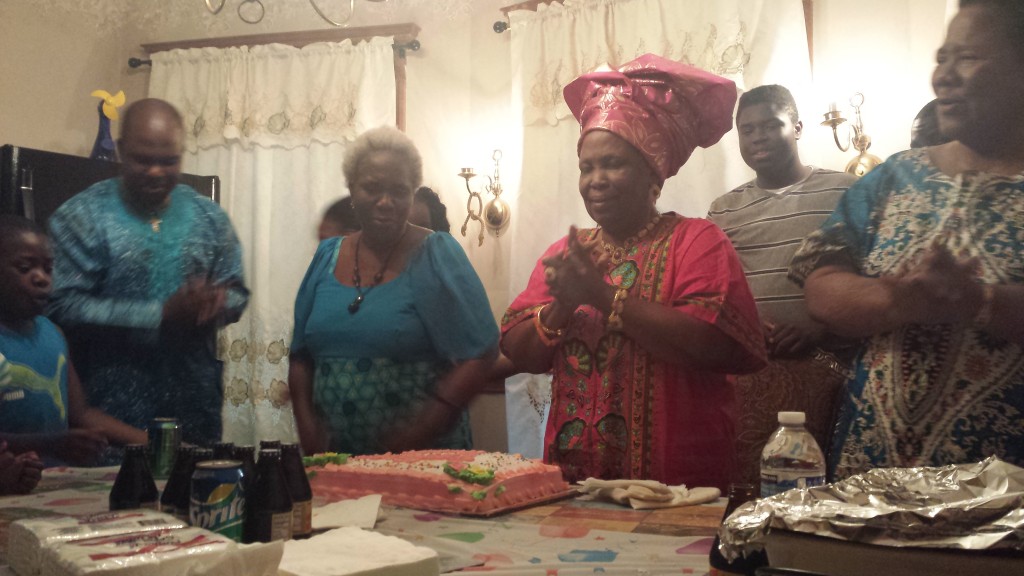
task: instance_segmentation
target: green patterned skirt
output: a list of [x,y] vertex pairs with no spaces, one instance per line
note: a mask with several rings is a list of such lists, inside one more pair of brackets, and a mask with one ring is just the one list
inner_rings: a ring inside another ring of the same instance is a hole
[[[382,452],[381,443],[390,431],[410,425],[423,403],[427,402],[439,377],[448,366],[431,361],[399,362],[384,358],[364,358],[356,359],[329,358],[317,360],[313,395],[314,405],[330,432],[330,451],[354,454],[370,454]],[[469,449],[472,443],[467,412],[463,412],[455,428],[432,444],[431,448]]]

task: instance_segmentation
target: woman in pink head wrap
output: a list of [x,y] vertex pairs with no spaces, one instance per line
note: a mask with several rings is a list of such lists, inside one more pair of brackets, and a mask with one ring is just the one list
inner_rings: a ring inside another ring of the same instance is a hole
[[565,99],[582,126],[579,143],[580,193],[596,228],[570,230],[569,235],[549,247],[537,264],[528,285],[508,309],[502,323],[502,348],[520,369],[536,373],[552,372],[554,389],[545,437],[545,460],[560,465],[569,482],[590,477],[652,479],[671,484],[725,487],[730,480],[734,457],[734,393],[726,374],[751,372],[763,366],[765,354],[755,306],[739,262],[726,235],[706,220],[659,212],[656,205],[664,180],[677,172],[697,146],[710,147],[730,129],[736,94],[734,83],[698,69],[647,54],[616,71],[585,74],[565,88]]

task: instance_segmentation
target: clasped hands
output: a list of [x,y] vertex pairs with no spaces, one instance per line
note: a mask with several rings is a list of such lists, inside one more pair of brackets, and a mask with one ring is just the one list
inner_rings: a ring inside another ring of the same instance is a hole
[[550,293],[555,300],[569,311],[573,311],[581,305],[590,305],[603,311],[608,311],[615,289],[604,281],[604,273],[600,267],[603,263],[602,256],[594,256],[595,249],[598,244],[596,237],[592,242],[582,243],[578,240],[576,226],[570,226],[567,249],[560,254],[542,260],[545,267],[544,279]]
[[883,276],[882,280],[890,287],[894,296],[894,306],[904,323],[939,324],[969,323],[974,320],[981,305],[983,289],[978,280],[981,261],[976,257],[954,256],[947,248],[935,242],[916,263],[906,265],[894,274]]
[[206,328],[219,322],[226,310],[226,300],[227,288],[221,284],[215,284],[204,278],[190,278],[164,303],[163,312],[163,323],[168,327],[185,332]]
[[794,358],[806,352],[821,341],[826,333],[823,325],[805,326],[764,320],[762,325],[770,358]]
[[0,441],[0,495],[15,494],[27,494],[37,485],[41,478],[43,463],[35,452],[25,452],[16,455],[7,450],[7,444]]

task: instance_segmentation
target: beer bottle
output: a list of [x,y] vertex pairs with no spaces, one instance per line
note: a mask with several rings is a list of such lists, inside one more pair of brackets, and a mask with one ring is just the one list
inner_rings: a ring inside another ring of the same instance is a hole
[[232,451],[232,460],[236,460],[241,462],[243,475],[242,482],[246,495],[252,495],[255,488],[257,474],[255,460],[255,448],[251,445],[243,445],[241,446],[235,445]]
[[309,480],[306,474],[298,444],[291,443],[282,445],[282,462],[289,493],[293,503],[292,534],[293,538],[304,538],[310,536],[312,532],[311,516],[312,512],[312,493]]
[[261,440],[260,443],[260,450],[273,449],[280,450],[281,446],[281,440]]
[[[764,551],[755,552],[746,556],[742,556],[730,562],[722,555],[719,549],[720,537],[716,535],[711,548],[709,556],[710,571],[708,576],[754,576],[757,568],[768,565],[767,558]],[[756,499],[758,491],[757,487],[751,484],[730,484],[726,509],[723,517],[723,521],[727,518],[741,505],[749,501]]]
[[122,463],[109,496],[109,507],[111,511],[116,510],[140,508],[158,509],[158,492],[152,475],[149,468],[146,445],[140,444],[134,444],[125,446],[124,457]]
[[252,497],[247,503],[247,520],[250,524],[247,533],[253,542],[270,542],[276,540],[287,540],[291,538],[292,524],[292,502],[289,494],[281,461],[281,451],[276,449],[261,449],[257,465],[257,478],[255,490]]
[[160,499],[161,510],[187,521],[189,515],[191,480],[195,465],[194,459],[195,447],[182,445],[177,450],[173,467]]
[[[200,447],[196,447],[194,451],[194,464],[197,464],[201,462],[213,460],[213,450],[209,448]],[[194,465],[193,470],[194,472]]]
[[218,460],[232,460],[234,444],[230,442],[219,442],[213,445],[213,459]]

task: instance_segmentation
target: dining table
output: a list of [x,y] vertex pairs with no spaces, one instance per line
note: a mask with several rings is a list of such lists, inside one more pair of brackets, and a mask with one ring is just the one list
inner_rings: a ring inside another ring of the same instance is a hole
[[[620,505],[575,496],[490,517],[472,517],[385,506],[373,529],[437,551],[443,572],[489,572],[506,575],[570,576],[588,574],[614,575],[709,574],[708,553],[724,511],[725,498],[706,504],[640,511]],[[47,468],[38,487],[29,494],[0,497],[0,576],[11,576],[15,573],[5,564],[9,525],[20,519],[62,515],[84,515],[107,511],[109,493],[117,472],[117,467],[95,468]]]

